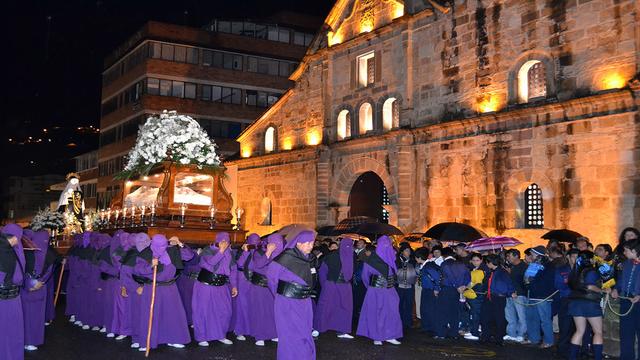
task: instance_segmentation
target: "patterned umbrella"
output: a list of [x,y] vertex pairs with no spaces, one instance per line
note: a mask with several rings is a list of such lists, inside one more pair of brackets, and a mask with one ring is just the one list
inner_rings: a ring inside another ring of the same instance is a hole
[[522,242],[514,238],[501,236],[496,237],[488,237],[479,239],[474,241],[466,247],[467,250],[474,251],[479,251],[498,250],[502,249],[506,247],[513,247],[522,244]]
[[337,225],[336,225],[331,233],[331,235],[335,236],[340,235],[344,233],[351,233],[355,232],[355,228],[360,225],[366,223],[373,223],[377,222],[377,219],[371,217],[363,216],[358,216],[354,217],[347,218],[343,220]]
[[305,231],[311,231],[315,233],[317,236],[317,232],[312,228],[306,225],[302,224],[291,224],[286,226],[285,226],[278,231],[279,234],[285,238],[285,240],[289,241],[297,236],[300,232]]

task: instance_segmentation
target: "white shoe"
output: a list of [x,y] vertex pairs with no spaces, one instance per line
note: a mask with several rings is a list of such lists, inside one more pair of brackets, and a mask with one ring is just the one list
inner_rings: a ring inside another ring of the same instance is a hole
[[209,345],[210,344],[206,341],[202,341],[198,343],[198,345],[204,347],[208,347]]
[[514,340],[515,341],[519,343],[520,343],[524,342],[524,338],[521,336],[513,338]]
[[277,343],[279,340],[278,338],[274,338],[272,339],[270,340]]
[[139,348],[140,346],[140,344],[138,343],[132,343],[130,346],[130,347],[136,349],[134,348]]
[[388,339],[390,340],[386,340],[386,342],[394,345],[399,345],[402,343],[400,342],[396,339]]
[[183,344],[166,344],[169,346],[174,348],[181,349],[185,347]]
[[76,321],[75,315],[71,315],[69,319],[69,322],[73,322],[72,323]]
[[83,325],[81,321],[77,320],[72,323],[75,325],[81,326]]
[[319,336],[319,332],[317,330],[313,330],[312,332],[312,336],[314,337],[318,337]]
[[146,348],[142,347],[137,349],[139,350],[138,351],[142,352],[146,352]]
[[503,338],[504,341],[515,341],[516,338],[512,337],[508,335],[505,335]]
[[91,328],[87,325],[83,325],[82,328],[84,330],[88,330]]
[[109,333],[105,336],[108,338],[114,338],[115,336],[115,334],[113,333]]
[[90,329],[93,331],[98,331],[101,329],[97,326],[95,326]]
[[49,322],[45,322],[45,326],[49,326],[51,323]]
[[236,339],[240,341],[245,341],[246,339],[246,337],[242,335],[238,335],[237,334]]
[[257,346],[261,346],[259,347],[265,346],[265,342],[263,340],[259,340],[255,342],[256,347]]
[[226,338],[222,339],[217,340],[221,343],[228,345],[232,345],[233,343],[232,341]]
[[38,349],[36,346],[31,345],[28,345],[24,346],[24,349],[28,351],[34,351]]
[[103,327],[98,331],[101,333],[106,333],[106,329],[107,328]]
[[479,340],[479,337],[472,335],[467,335],[469,336],[464,336],[465,339],[475,341]]
[[338,338],[345,339],[353,339],[354,337],[349,334],[345,334],[347,333],[343,334],[337,335]]
[[373,344],[377,346],[381,346],[382,344],[382,342],[380,341],[374,341]]
[[117,335],[119,336],[115,337],[115,340],[119,341],[122,340],[128,336],[124,335]]

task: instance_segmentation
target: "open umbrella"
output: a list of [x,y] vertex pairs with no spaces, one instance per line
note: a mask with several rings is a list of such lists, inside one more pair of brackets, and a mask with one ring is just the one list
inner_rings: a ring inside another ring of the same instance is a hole
[[473,251],[478,251],[499,250],[508,247],[513,247],[522,244],[522,242],[514,238],[501,236],[493,237],[483,238],[475,240],[470,244],[466,248],[466,250]]
[[348,238],[346,237],[353,239],[354,241],[363,240],[370,245],[371,241],[368,237],[353,233],[346,233],[340,235],[340,238]]
[[542,237],[542,239],[552,240],[556,240],[560,242],[570,243],[574,243],[578,237],[584,237],[579,233],[571,230],[565,229],[558,229],[556,230],[552,230],[546,233]]
[[378,235],[403,235],[402,231],[392,225],[384,223],[374,222],[376,223],[365,223],[361,224],[356,227],[354,232],[361,234],[372,234],[377,238]]
[[470,242],[487,236],[485,233],[469,225],[455,222],[444,222],[436,225],[432,227],[423,234],[423,236],[443,241]]
[[334,230],[334,226],[322,226],[317,229],[317,234],[321,236],[332,236],[332,231]]
[[331,233],[331,235],[335,236],[340,235],[344,233],[351,233],[355,232],[355,228],[359,225],[365,223],[373,223],[377,222],[377,219],[371,217],[363,216],[358,216],[354,217],[347,218],[343,220],[337,225],[336,225]]

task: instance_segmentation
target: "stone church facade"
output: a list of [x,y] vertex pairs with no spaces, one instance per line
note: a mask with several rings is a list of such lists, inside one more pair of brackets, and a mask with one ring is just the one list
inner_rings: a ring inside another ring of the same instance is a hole
[[236,176],[235,198],[244,211],[244,228],[264,234],[294,222],[316,227],[333,224],[350,215],[349,194],[357,178],[368,171],[378,175],[387,190],[388,204],[383,205],[390,222],[406,232],[421,232],[442,221],[466,222],[491,234],[513,235],[526,242],[538,238],[548,228],[571,228],[598,242],[614,243],[621,228],[638,225],[640,217],[640,178],[637,165],[640,158],[638,62],[640,55],[640,2],[628,0],[532,0],[522,1],[338,0],[300,65],[291,77],[295,86],[238,137],[242,158],[225,163]]

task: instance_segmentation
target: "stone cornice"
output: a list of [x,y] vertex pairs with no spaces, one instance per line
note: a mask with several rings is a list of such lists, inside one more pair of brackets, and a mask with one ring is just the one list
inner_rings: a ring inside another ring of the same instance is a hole
[[259,168],[267,166],[273,166],[307,161],[317,159],[321,151],[326,149],[327,147],[323,145],[316,145],[292,150],[284,151],[246,158],[225,162],[225,166],[235,165],[238,166],[239,170],[245,170],[255,168]]

